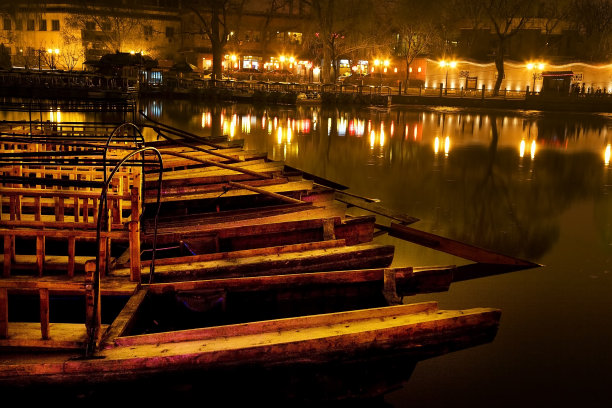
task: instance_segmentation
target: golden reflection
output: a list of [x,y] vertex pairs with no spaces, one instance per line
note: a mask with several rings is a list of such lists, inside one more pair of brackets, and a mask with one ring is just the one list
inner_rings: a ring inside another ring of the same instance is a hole
[[605,165],[607,166],[610,164],[611,154],[611,144],[608,144],[606,147],[605,151],[604,156]]
[[535,156],[536,148],[536,143],[534,139],[531,144],[531,150],[530,152],[532,160]]
[[241,130],[242,128],[242,133],[245,133],[250,134],[251,130],[251,121],[249,116],[244,116],[243,115],[241,125],[242,123]]
[[341,117],[337,124],[337,131],[339,136],[345,136],[346,134],[347,125],[347,121],[345,117]]
[[438,136],[436,136],[434,140],[434,153],[437,155],[439,153],[440,141]]
[[210,112],[204,112],[202,115],[202,128],[211,127],[212,125],[212,116]]
[[287,143],[289,144],[291,143],[292,135],[292,130],[289,126],[287,129],[287,137],[286,135]]
[[53,122],[57,122],[57,123],[61,122],[61,113],[59,108],[58,108],[54,111],[52,108],[50,111],[50,121]]
[[446,136],[444,146],[444,150],[445,156],[448,156],[450,149],[450,137],[448,136]]
[[282,131],[282,127],[279,127],[277,130],[277,140],[278,144],[281,144],[282,142],[282,138],[283,134]]
[[381,123],[380,137],[379,144],[382,148],[384,146],[385,142],[385,133],[384,129]]
[[371,130],[370,133],[370,147],[373,148],[375,143],[375,134],[374,130]]
[[522,159],[524,156],[525,150],[525,146],[526,144],[524,139],[522,140],[521,140],[519,148],[519,155]]

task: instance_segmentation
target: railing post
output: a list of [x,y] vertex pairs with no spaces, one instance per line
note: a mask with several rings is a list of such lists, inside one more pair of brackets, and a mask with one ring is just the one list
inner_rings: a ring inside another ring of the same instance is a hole
[[88,337],[88,353],[92,353],[97,346],[99,339],[101,322],[100,318],[101,314],[100,293],[99,282],[96,282],[95,275],[96,266],[95,261],[88,261],[85,265],[85,289],[86,311],[86,326]]
[[131,281],[140,283],[141,278],[140,241],[140,201],[139,188],[134,186],[131,190],[131,219],[129,223],[129,237],[130,259],[130,277]]
[[40,309],[40,313],[41,331],[43,341],[49,339],[49,329],[50,325],[49,320],[49,288],[39,288]]
[[0,288],[0,338],[4,339],[8,338],[8,292],[7,288]]

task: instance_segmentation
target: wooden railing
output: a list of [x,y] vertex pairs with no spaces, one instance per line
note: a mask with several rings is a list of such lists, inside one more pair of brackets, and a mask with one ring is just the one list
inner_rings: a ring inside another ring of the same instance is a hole
[[[30,189],[0,188],[2,206],[0,214],[0,234],[4,239],[3,277],[8,277],[17,260],[15,238],[35,238],[35,261],[37,273],[42,277],[45,267],[45,239],[51,238],[67,242],[67,274],[74,277],[76,256],[75,245],[77,240],[96,241],[96,229],[98,220],[99,194],[92,192]],[[129,242],[130,250],[131,281],[140,281],[140,223],[141,203],[140,188],[133,185],[129,194],[108,194],[107,201],[110,221],[106,230],[101,232],[100,250],[103,255],[102,259],[106,258],[111,239]]]

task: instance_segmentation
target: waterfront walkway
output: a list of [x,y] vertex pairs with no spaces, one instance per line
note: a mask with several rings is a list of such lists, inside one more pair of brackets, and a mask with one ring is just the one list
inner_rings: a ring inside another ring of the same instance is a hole
[[266,104],[323,104],[389,107],[395,105],[420,106],[444,106],[474,108],[557,111],[598,112],[612,112],[612,94],[589,93],[555,94],[539,94],[501,89],[496,96],[491,89],[452,89],[417,87],[408,88],[368,85],[306,83],[241,80],[213,80],[178,78],[169,78],[158,84],[140,83],[129,87],[125,81],[103,78],[98,75],[85,73],[26,73],[6,72],[0,75],[0,95],[11,105],[17,97],[40,100],[74,101],[127,101],[136,96],[145,97],[257,103]]

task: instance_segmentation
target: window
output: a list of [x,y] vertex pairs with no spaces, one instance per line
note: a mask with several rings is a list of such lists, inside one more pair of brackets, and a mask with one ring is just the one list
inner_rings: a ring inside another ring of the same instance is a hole
[[166,38],[172,39],[174,36],[174,27],[166,27]]
[[301,45],[302,43],[302,33],[296,32],[288,32],[288,39],[291,44]]
[[35,20],[31,19],[30,19],[28,20],[27,21],[27,31],[34,31],[35,29]]
[[111,24],[107,22],[103,23],[102,22],[101,27],[102,31],[111,31]]
[[148,25],[144,25],[146,26],[143,26],[143,31],[144,35],[148,37],[153,35],[153,30],[152,26]]
[[23,26],[22,21],[23,20],[19,19],[15,21],[15,27],[17,31],[21,31],[23,30]]
[[11,30],[11,20],[7,18],[5,18],[3,22],[3,29],[6,30]]
[[85,23],[85,29],[90,31],[94,31],[96,29],[96,25],[95,22],[91,21],[89,21]]
[[60,21],[58,20],[52,20],[52,31],[59,31],[60,29]]
[[47,20],[40,20],[39,25],[39,31],[47,31]]

